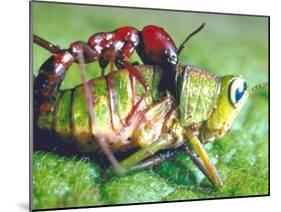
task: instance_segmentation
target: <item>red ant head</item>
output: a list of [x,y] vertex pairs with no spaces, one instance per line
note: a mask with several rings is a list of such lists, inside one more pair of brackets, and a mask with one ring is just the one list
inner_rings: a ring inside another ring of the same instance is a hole
[[141,58],[144,63],[149,64],[164,66],[169,65],[175,65],[179,62],[178,61],[177,49],[174,43],[174,42],[168,34],[164,29],[153,25],[150,25],[145,27],[141,33],[141,42],[137,51]]

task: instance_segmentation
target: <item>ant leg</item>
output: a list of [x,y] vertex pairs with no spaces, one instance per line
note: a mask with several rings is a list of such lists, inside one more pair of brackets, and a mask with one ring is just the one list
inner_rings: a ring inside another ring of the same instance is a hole
[[137,127],[136,126],[138,125],[136,125],[139,121],[141,119],[140,115],[141,116],[138,110],[140,108],[141,104],[144,99],[140,99],[134,106],[133,104],[133,109],[131,109],[130,113],[126,119],[126,123],[124,125],[122,122],[123,126],[119,131],[114,137],[111,142],[112,144],[118,140],[119,140],[121,136],[127,132],[127,130],[131,128],[131,126]]
[[127,70],[128,68],[128,70],[130,73],[132,75],[143,85],[146,91],[146,93],[149,89],[149,85],[141,74],[138,70],[138,69],[133,66],[133,65],[126,61],[122,63]]
[[149,86],[149,85],[138,70],[138,69],[128,62],[127,63],[126,61],[122,63],[126,69],[128,69],[130,76],[133,93],[133,97],[131,98],[135,99],[135,89],[136,91],[135,84],[135,79],[136,79],[144,86],[145,90],[145,92],[141,97],[136,104],[134,104],[129,115],[126,120],[126,124],[128,125],[131,119],[138,110],[144,100],[148,94]]
[[[51,111],[54,105],[56,93],[60,86],[63,79],[64,79],[65,73],[74,61],[79,63],[80,72],[83,83],[83,91],[85,98],[89,114],[90,124],[93,136],[97,134],[100,135],[94,128],[93,102],[90,85],[86,82],[85,61],[84,57],[86,56],[86,62],[90,62],[91,60],[95,60],[96,54],[88,45],[81,42],[76,42],[72,44],[69,50],[62,50],[58,47],[43,39],[38,36],[34,36],[34,42],[49,51],[54,54],[41,66],[39,74],[34,83],[34,102],[35,112],[43,114],[47,113]],[[108,142],[102,136],[97,136],[96,140],[107,157],[111,163],[117,173],[122,174],[124,173],[124,171],[113,154],[108,145]]]
[[47,41],[44,39],[36,35],[33,35],[33,42],[45,49],[54,54],[59,52],[60,51],[61,51],[60,47],[51,43],[52,42]]
[[134,116],[138,109],[141,104],[140,104],[145,98],[148,95],[149,85],[148,83],[142,75],[141,73],[135,66],[128,62],[128,59],[129,57],[133,52],[136,47],[133,43],[126,43],[124,47],[123,48],[122,57],[122,61],[120,65],[123,66],[129,71],[130,75],[131,82],[133,93],[133,99],[135,99],[135,79],[139,81],[145,89],[145,92],[138,101],[133,107],[129,116],[126,121],[126,125],[130,121],[130,117]]
[[114,130],[116,125],[113,123],[115,122],[114,118],[114,114],[116,114],[118,117],[120,122],[123,126],[125,125],[119,114],[116,103],[117,102],[114,87],[114,61],[115,59],[114,48],[111,47],[111,48],[104,50],[99,60],[100,65],[103,67],[107,66],[109,63],[110,67],[110,72],[107,79],[108,81],[108,85],[109,101],[110,99],[109,105],[110,103],[111,120],[113,128]]
[[83,92],[87,106],[88,111],[90,120],[91,128],[93,127],[94,123],[93,105],[93,99],[92,97],[90,85],[87,82],[87,80],[85,68],[85,62],[84,58],[83,49],[81,48],[79,48],[76,53],[77,53],[77,59],[79,66],[80,74],[82,81]]
[[61,49],[57,46],[51,43],[36,35],[33,36],[33,41],[40,46],[53,54],[40,68],[39,74],[34,81],[34,106],[36,114],[46,114],[53,110],[54,104],[56,100],[56,95],[63,80],[66,72],[72,64],[73,62],[77,62],[77,54],[76,49],[83,49],[84,55],[87,57],[88,61],[95,59],[96,53],[86,44],[82,42],[77,42],[72,44],[70,49],[66,50],[65,49]]
[[[69,49],[68,50],[70,54],[76,53],[77,55],[77,50],[80,49],[84,50],[83,51],[84,57],[84,62],[87,63],[97,60],[99,56],[97,52],[93,50],[92,49],[89,45],[81,41],[76,41],[71,44]],[[65,50],[61,50],[59,46],[56,45],[51,43],[52,42],[47,41],[39,36],[35,35],[33,35],[33,42],[45,49],[53,54],[56,54],[62,51],[66,51]],[[76,57],[76,55],[74,55],[72,56]],[[74,62],[79,62],[77,61],[76,61]]]
[[130,69],[127,70],[130,72],[131,87],[132,85],[133,96],[132,98],[134,102],[132,103],[134,103],[128,116],[127,117],[123,127],[117,134],[114,138],[113,140],[115,141],[119,139],[119,137],[123,135],[126,131],[126,128],[129,128],[132,123],[136,118],[137,114],[139,110],[142,106],[148,94],[148,90],[149,88],[148,84],[137,69],[130,64],[128,63],[136,72],[137,73],[141,76],[140,77],[139,79],[142,79],[145,84],[147,84],[146,90],[145,92],[135,104],[135,96],[136,88],[135,77],[136,76],[131,74],[132,72],[129,71]]
[[117,141],[126,131],[128,129],[139,119],[139,113],[142,109],[144,107],[145,101],[146,96],[147,98],[148,92],[145,92],[135,104],[135,77],[130,75],[131,85],[132,85],[133,97],[132,97],[134,101],[133,100],[133,105],[130,111],[130,112],[126,118],[125,122],[122,127],[113,139],[113,142]]
[[146,91],[149,90],[149,85],[139,71],[129,62],[128,61],[129,58],[133,53],[136,47],[136,44],[132,42],[127,42],[124,46],[122,50],[122,54],[120,60],[122,61],[117,61],[117,62],[116,66],[119,68],[123,66],[124,67],[129,71],[131,75],[135,77],[144,87]]
[[89,85],[86,81],[86,75],[84,63],[84,57],[83,50],[84,49],[81,48],[77,49],[77,59],[79,64],[81,77],[83,81],[83,90],[89,114],[90,124],[92,135],[96,137],[96,140],[102,150],[112,165],[117,174],[123,174],[124,172],[123,168],[120,166],[117,160],[109,147],[108,143],[104,136],[100,136],[102,135],[94,126],[94,119],[95,121],[93,110],[93,100],[91,90]]
[[[99,54],[91,48],[88,44],[81,41],[77,41],[70,44],[69,51],[73,53],[73,54],[77,56],[77,53],[80,51],[84,52],[83,53],[83,57],[84,63],[89,63],[98,60]],[[80,62],[76,60],[75,62],[79,62],[78,63]]]
[[[83,83],[83,89],[88,109],[89,110],[90,120],[92,123],[92,127],[94,122],[93,109],[93,101],[91,91],[88,87],[86,83],[87,79],[86,78],[85,65],[84,67],[85,61],[85,55],[87,61],[85,62],[89,62],[98,59],[98,56],[96,52],[92,50],[90,46],[87,44],[80,41],[79,41],[72,43],[70,46],[70,51],[77,55],[76,60],[78,61],[80,68],[80,72]],[[113,110],[115,95],[114,97],[113,84],[113,76],[109,76],[108,79],[108,91],[109,89],[110,104],[111,118],[113,121]],[[108,64],[108,61],[103,60],[98,60],[104,69]],[[102,61],[107,62],[101,64]],[[113,122],[112,125],[114,127]],[[112,68],[113,70],[113,65]]]

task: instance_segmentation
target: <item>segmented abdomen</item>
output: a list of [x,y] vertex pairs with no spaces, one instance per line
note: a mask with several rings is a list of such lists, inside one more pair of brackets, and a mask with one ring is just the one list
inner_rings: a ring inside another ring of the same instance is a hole
[[[109,76],[101,77],[91,80],[87,84],[91,88],[93,100],[94,124],[94,131],[97,133],[102,133],[106,136],[108,140],[112,139],[123,126],[133,106],[144,93],[145,91],[143,87],[136,79],[134,81],[127,70],[119,70],[118,72],[114,72],[113,77],[112,91],[113,95],[113,114],[111,117],[109,87]],[[65,140],[74,140],[70,138],[73,138],[78,141],[78,145],[87,151],[92,151],[96,146],[92,144],[94,142],[90,125],[89,115],[85,100],[82,86],[74,87],[76,88],[58,92],[57,96],[57,100],[52,111],[45,115],[39,115],[38,120],[38,127],[47,130],[58,133]],[[147,106],[151,104],[159,98],[158,86],[161,77],[160,74],[161,72],[155,69],[151,66],[141,66],[137,68],[141,71],[142,75],[148,83],[150,87],[149,93],[145,100]]]

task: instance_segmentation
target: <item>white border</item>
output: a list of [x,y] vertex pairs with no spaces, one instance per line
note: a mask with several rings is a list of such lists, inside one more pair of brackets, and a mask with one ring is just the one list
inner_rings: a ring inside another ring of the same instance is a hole
[[[10,1],[6,0],[6,2],[1,2],[1,62],[0,89],[1,93],[0,128],[1,133],[0,176],[0,198],[1,202],[0,207],[0,211],[27,211],[28,203],[28,179],[29,175],[28,170],[28,144],[29,128],[28,124],[29,116],[28,102],[29,86],[29,61],[28,45],[29,23],[29,4],[27,0]],[[113,207],[71,210],[66,211],[107,211],[122,210],[122,212],[143,210],[164,211],[171,211],[175,210],[182,211],[225,211],[229,212],[236,211],[273,211],[277,208],[280,208],[280,182],[281,178],[280,173],[281,168],[279,155],[281,140],[277,139],[278,123],[280,120],[280,94],[278,94],[278,86],[280,78],[281,69],[279,61],[280,59],[280,41],[281,37],[280,32],[280,7],[273,0],[263,1],[257,0],[253,1],[241,0],[230,1],[228,0],[216,0],[208,1],[204,0],[188,1],[179,0],[165,1],[137,0],[139,1],[123,0],[90,0],[66,0],[69,2],[95,4],[127,6],[156,8],[186,10],[220,12],[246,14],[271,15],[271,127],[271,196],[267,197],[204,201],[146,205]]]

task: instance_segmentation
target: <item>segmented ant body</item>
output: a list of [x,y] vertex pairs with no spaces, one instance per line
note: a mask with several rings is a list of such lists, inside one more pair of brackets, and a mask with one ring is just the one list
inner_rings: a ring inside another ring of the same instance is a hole
[[[162,28],[152,25],[145,26],[142,31],[139,31],[133,27],[128,26],[119,28],[111,32],[100,32],[90,36],[87,43],[80,41],[73,42],[68,49],[61,50],[60,48],[35,35],[34,36],[34,42],[51,52],[53,54],[48,60],[43,68],[45,74],[36,80],[35,85],[35,96],[36,96],[35,108],[40,114],[47,113],[52,110],[51,103],[57,88],[59,87],[66,72],[73,63],[74,62],[78,62],[81,66],[87,63],[98,61],[100,65],[104,70],[110,63],[112,72],[114,63],[119,69],[124,68],[128,69],[131,77],[135,77],[144,87],[146,91],[149,89],[149,85],[134,66],[129,61],[129,59],[136,49],[136,51],[145,65],[158,65],[164,70],[174,70],[170,67],[178,64],[178,56],[183,48],[185,43],[195,34],[203,28],[204,24],[203,23],[200,27],[188,36],[178,49],[168,33]],[[112,91],[113,84],[112,80],[109,80],[109,91]],[[113,111],[113,100],[111,102],[111,111]],[[132,108],[133,111],[137,109],[137,102],[136,107]],[[111,98],[114,99],[113,92],[109,92],[112,93]],[[41,106],[37,109],[36,105]]]

